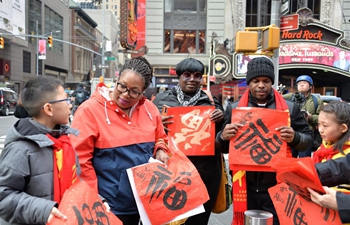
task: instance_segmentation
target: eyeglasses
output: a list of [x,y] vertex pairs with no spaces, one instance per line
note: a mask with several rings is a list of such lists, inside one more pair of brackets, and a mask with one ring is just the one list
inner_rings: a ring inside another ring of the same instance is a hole
[[71,99],[69,98],[65,98],[67,99],[54,100],[47,103],[51,104],[61,102],[66,101],[67,104],[71,104]]
[[[62,99],[50,101],[45,104],[46,105],[47,104],[51,104],[65,101],[68,105],[72,104],[71,99],[69,98],[64,98],[66,99]],[[42,106],[42,109],[44,109],[44,106]]]
[[194,81],[200,81],[202,78],[202,73],[198,72],[191,73],[187,71],[182,74],[183,80],[188,81],[189,79],[190,81],[192,77]]
[[129,89],[124,85],[118,82],[117,83],[116,90],[121,93],[129,92],[128,93],[128,94],[131,98],[135,99],[139,97],[139,96],[143,93],[132,90]]

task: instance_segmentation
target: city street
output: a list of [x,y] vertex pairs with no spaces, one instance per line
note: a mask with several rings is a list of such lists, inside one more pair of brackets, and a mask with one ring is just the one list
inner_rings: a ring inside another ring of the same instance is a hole
[[[0,154],[3,147],[6,135],[11,126],[18,120],[17,118],[11,115],[12,116],[0,116]],[[232,206],[225,212],[220,214],[216,214],[212,213],[209,221],[209,225],[230,225],[232,221],[232,214],[233,216]],[[225,157],[226,159],[226,163],[227,161],[227,157]]]

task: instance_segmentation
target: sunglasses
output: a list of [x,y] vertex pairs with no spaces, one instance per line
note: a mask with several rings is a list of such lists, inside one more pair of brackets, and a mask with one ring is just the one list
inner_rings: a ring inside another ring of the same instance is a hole
[[186,81],[191,80],[192,77],[194,81],[200,81],[202,78],[202,73],[198,72],[191,73],[187,71],[182,74],[182,78]]

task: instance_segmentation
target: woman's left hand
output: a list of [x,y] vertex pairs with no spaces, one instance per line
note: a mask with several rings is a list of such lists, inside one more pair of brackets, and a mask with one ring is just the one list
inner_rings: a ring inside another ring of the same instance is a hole
[[325,207],[331,209],[338,210],[338,208],[336,196],[336,191],[328,187],[324,187],[326,186],[323,187],[326,193],[322,195],[309,188],[307,188],[310,193],[311,199],[313,202],[323,207]]
[[164,150],[160,149],[158,151],[157,149],[156,155],[156,159],[164,163],[165,165],[166,168],[168,163],[169,157],[169,155],[167,153],[166,154]]
[[210,116],[210,119],[214,122],[221,122],[223,118],[223,112],[219,109],[215,109]]

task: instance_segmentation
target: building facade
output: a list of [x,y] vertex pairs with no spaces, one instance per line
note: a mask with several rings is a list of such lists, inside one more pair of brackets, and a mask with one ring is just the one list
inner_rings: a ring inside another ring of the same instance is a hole
[[[65,0],[55,1],[22,0],[20,1],[1,1],[0,6],[3,9],[9,8],[6,10],[1,10],[0,20],[8,22],[5,27],[0,27],[0,31],[5,40],[5,48],[0,50],[0,84],[11,87],[18,93],[24,82],[32,77],[45,74],[66,81],[69,73],[69,46],[55,40],[70,36],[69,1]],[[46,40],[50,34],[53,38],[53,45],[51,48],[47,47],[45,53],[46,59],[37,59],[38,46],[39,40]]]
[[[229,73],[222,73],[225,79],[217,79],[219,84],[213,85],[209,88],[218,96],[232,95],[237,99],[241,94],[246,86],[244,80],[245,74],[237,75],[238,65],[238,60],[242,60],[242,57],[236,55],[234,51],[235,35],[237,31],[243,30],[247,27],[270,26],[274,0],[269,0],[161,0],[148,0],[146,6],[146,44],[148,48],[147,58],[154,67],[154,73],[156,78],[154,88],[165,87],[169,88],[173,86],[177,77],[174,69],[177,63],[188,57],[193,57],[202,61],[210,75],[217,74],[217,70],[226,71],[226,67],[231,66]],[[294,88],[296,77],[302,74],[309,74],[316,82],[313,92],[341,96],[346,100],[350,99],[349,88],[350,78],[348,71],[332,70],[333,65],[328,65],[328,69],[315,62],[302,65],[295,62],[287,66],[280,60],[279,80]],[[314,21],[322,27],[332,31],[326,35],[333,35],[340,32],[340,37],[344,42],[349,38],[350,8],[350,1],[344,0],[298,0],[289,2],[287,14],[295,14],[299,9],[306,8],[310,10]],[[345,50],[348,58],[347,46],[339,40],[333,42],[321,40],[307,40],[309,47],[313,48],[323,42],[326,46],[335,47],[337,51]],[[219,63],[214,55],[217,54],[218,45],[225,52]],[[342,84],[328,83],[342,77]],[[293,43],[305,43],[305,40],[295,39]],[[281,45],[286,44],[286,40],[281,39]],[[338,57],[334,51],[333,62]],[[228,57],[231,62],[227,62]]]

